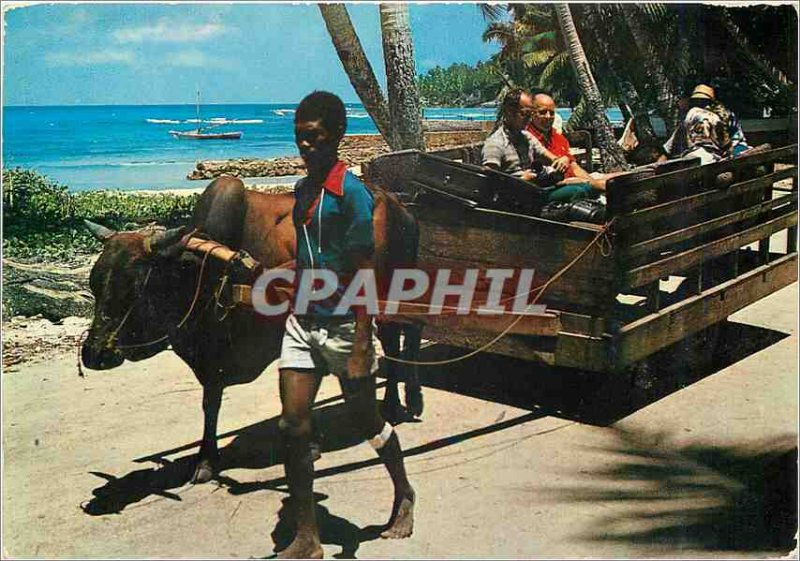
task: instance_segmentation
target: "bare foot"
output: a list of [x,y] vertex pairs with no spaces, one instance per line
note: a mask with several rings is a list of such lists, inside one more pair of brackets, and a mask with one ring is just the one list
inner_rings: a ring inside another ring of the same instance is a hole
[[323,559],[323,550],[318,540],[311,537],[304,538],[297,536],[287,548],[277,553],[276,558],[279,559]]
[[410,487],[408,492],[400,497],[396,497],[392,511],[392,516],[389,522],[387,529],[380,534],[382,538],[391,539],[397,539],[406,538],[412,535],[413,531],[414,518],[413,514],[415,502],[415,492]]
[[206,483],[212,479],[214,475],[214,471],[212,463],[207,459],[203,459],[198,462],[194,473],[191,479],[191,483],[196,484],[201,484]]

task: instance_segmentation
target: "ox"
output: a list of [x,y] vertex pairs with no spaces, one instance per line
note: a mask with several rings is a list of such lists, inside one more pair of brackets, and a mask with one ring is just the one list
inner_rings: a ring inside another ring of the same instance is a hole
[[[86,368],[101,370],[114,368],[126,360],[137,361],[151,357],[171,346],[175,353],[191,368],[203,388],[204,431],[192,482],[206,482],[213,477],[218,456],[217,421],[224,387],[254,381],[279,354],[283,331],[283,318],[266,318],[242,306],[220,313],[216,292],[225,265],[184,250],[185,227],[155,232],[117,232],[91,222],[86,225],[105,245],[90,274],[90,287],[95,298],[95,314],[80,354]],[[221,177],[206,187],[195,208],[190,226],[209,238],[234,249],[243,249],[268,269],[294,259],[295,231],[292,219],[293,196],[289,194],[267,194],[246,190],[239,178]],[[374,188],[375,267],[379,276],[393,266],[415,265],[419,230],[412,215],[391,195]],[[400,334],[406,337],[402,356],[413,359],[419,347],[420,329],[415,326],[383,323],[377,332],[387,354],[400,357]],[[398,365],[388,364],[384,406],[386,418],[397,420],[401,408],[397,391]],[[406,401],[409,413],[419,416],[423,405],[416,369],[410,368],[406,381]]]

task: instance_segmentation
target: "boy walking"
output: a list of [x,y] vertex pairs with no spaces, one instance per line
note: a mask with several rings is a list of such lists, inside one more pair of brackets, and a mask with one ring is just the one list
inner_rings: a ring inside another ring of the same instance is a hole
[[[315,91],[303,99],[297,109],[294,121],[296,144],[309,174],[296,183],[293,216],[296,231],[298,292],[295,302],[305,301],[307,306],[298,306],[287,319],[280,360],[280,392],[282,407],[280,425],[285,447],[285,469],[290,494],[295,505],[297,531],[293,542],[278,554],[278,558],[321,558],[323,554],[315,514],[313,495],[314,470],[309,441],[311,434],[310,412],[323,376],[329,373],[337,374],[353,425],[377,452],[386,467],[394,486],[394,502],[388,526],[380,536],[387,538],[405,538],[412,534],[415,495],[406,475],[400,443],[391,425],[385,422],[378,410],[374,375],[378,367],[373,348],[375,340],[373,321],[363,310],[336,310],[349,282],[359,269],[371,270],[374,250],[373,223],[374,200],[366,185],[347,170],[344,162],[338,160],[338,147],[346,130],[346,110],[340,99],[332,93]],[[331,296],[321,302],[310,298],[314,280],[336,283]]]

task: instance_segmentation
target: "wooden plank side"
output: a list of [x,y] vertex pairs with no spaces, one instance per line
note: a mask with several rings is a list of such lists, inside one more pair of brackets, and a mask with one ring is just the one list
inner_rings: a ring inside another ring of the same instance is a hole
[[480,204],[475,200],[463,197],[431,186],[413,179],[410,183],[415,187],[423,189],[432,193],[443,199],[447,202],[452,203],[471,208],[477,207]]
[[615,368],[620,369],[727,317],[737,311],[797,280],[797,253],[780,257],[768,265],[761,266],[737,278],[728,281],[625,326],[616,335],[613,343],[616,350]]
[[[535,269],[537,286],[566,266],[593,241],[597,233],[589,229],[579,229],[570,232],[570,237],[557,235],[551,228],[529,221],[517,221],[511,216],[499,216],[489,213],[452,208],[438,208],[417,209],[420,222],[420,261],[422,266],[434,269],[450,268],[459,269],[474,268],[485,269],[490,268]],[[543,298],[543,302],[565,302],[580,306],[599,308],[614,305],[613,281],[614,277],[613,258],[603,256],[600,246],[595,243],[565,274],[551,285]],[[556,231],[564,229],[560,224]]]
[[[401,302],[396,314],[378,316],[388,321],[414,322],[423,325],[425,330],[434,328],[483,334],[489,337],[494,337],[504,332],[511,335],[550,336],[556,336],[562,327],[558,313],[528,314],[518,314],[511,312],[500,314],[486,314],[480,315],[476,313],[462,314],[457,313],[457,308],[450,306],[443,306],[440,314],[431,314],[431,303]],[[379,309],[384,310],[387,301],[378,301]]]
[[644,209],[639,210],[618,216],[614,226],[615,230],[624,231],[632,230],[659,220],[667,220],[679,216],[684,218],[680,222],[685,225],[687,221],[686,217],[698,210],[718,204],[729,199],[758,192],[778,181],[789,178],[797,177],[798,172],[795,166],[753,179],[734,184],[723,190],[714,189]]
[[[507,335],[494,342],[484,352],[501,355],[553,365],[555,360],[556,337],[536,337],[517,335]],[[461,348],[453,353],[458,357],[480,348],[492,341],[492,335],[480,331],[460,330],[454,330],[440,326],[434,325],[424,330],[424,337],[437,343]]]
[[554,364],[558,366],[598,372],[608,371],[611,363],[609,354],[610,346],[610,337],[591,337],[561,332],[557,339]]
[[665,248],[680,242],[685,241],[710,232],[725,226],[731,225],[760,215],[785,205],[797,205],[797,192],[790,196],[782,197],[769,201],[765,201],[753,206],[700,223],[693,226],[672,232],[628,246],[619,246],[620,252],[626,257],[634,257]]
[[666,258],[631,270],[623,273],[620,290],[624,292],[672,274],[684,271],[705,261],[725,254],[766,237],[774,233],[797,224],[797,211],[790,207],[789,212],[764,223],[735,234],[719,239]]
[[[484,352],[537,362],[553,366],[572,368],[598,372],[608,371],[610,364],[608,352],[610,339],[583,336],[561,332],[557,337],[535,337],[520,335],[509,335],[498,340],[485,349]],[[453,331],[434,326],[424,331],[425,337],[440,344],[450,345],[463,348],[463,352],[456,351],[456,357],[485,346],[491,341],[491,337],[484,333],[461,330]]]
[[752,167],[775,162],[794,162],[797,157],[797,144],[764,152],[709,164],[656,175],[650,178],[631,184],[624,184],[624,176],[617,180],[613,178],[609,180],[607,187],[607,194],[609,210],[614,214],[630,212],[637,196],[646,191],[655,191],[665,196],[665,187],[685,186],[678,194],[683,195],[687,187],[695,183],[700,189],[712,185],[718,174],[731,171],[735,174]]

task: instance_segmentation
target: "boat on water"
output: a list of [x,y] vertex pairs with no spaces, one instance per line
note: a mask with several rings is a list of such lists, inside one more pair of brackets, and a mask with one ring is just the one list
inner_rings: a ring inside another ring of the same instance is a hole
[[[240,139],[242,135],[241,131],[208,131],[214,127],[221,126],[225,121],[213,123],[206,127],[202,127],[201,123],[203,122],[200,117],[200,92],[197,90],[196,105],[196,120],[198,126],[195,130],[184,131],[170,130],[169,134],[176,138],[180,138],[206,140],[233,140]],[[211,121],[219,121],[222,119],[216,118]]]
[[189,131],[176,131],[172,130],[168,133],[177,138],[202,139],[240,139],[242,135],[242,131],[218,132],[204,132],[201,128]]

